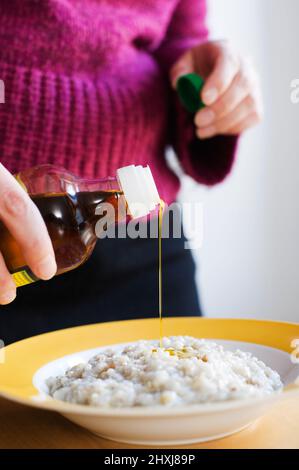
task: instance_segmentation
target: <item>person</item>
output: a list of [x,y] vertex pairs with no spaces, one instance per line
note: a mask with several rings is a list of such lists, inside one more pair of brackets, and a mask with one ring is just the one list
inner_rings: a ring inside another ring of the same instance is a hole
[[[0,336],[6,344],[28,336],[59,328],[93,322],[158,315],[157,272],[157,240],[101,239],[88,263],[72,272],[55,278],[56,264],[53,249],[44,223],[36,207],[12,175],[20,170],[40,164],[51,163],[65,168],[82,177],[98,178],[115,175],[117,168],[130,164],[148,164],[151,168],[161,196],[168,204],[175,200],[179,187],[179,180],[166,164],[165,149],[169,144],[174,148],[184,171],[199,183],[211,186],[223,181],[232,169],[239,135],[260,121],[262,114],[261,98],[256,73],[248,60],[242,57],[225,41],[209,41],[206,25],[206,0],[143,0],[96,1],[88,0],[26,0],[5,0],[0,4],[0,77],[5,85],[5,103],[0,105],[0,217],[17,241],[31,270],[43,281],[20,288],[17,297],[15,284],[0,253],[0,305]],[[195,266],[189,250],[184,250],[184,237],[166,239],[163,248],[163,269],[164,277],[163,306],[165,315],[199,315],[201,311],[194,278]],[[190,72],[200,73],[206,81],[201,95],[206,107],[192,116],[182,108],[174,91],[179,76]]]

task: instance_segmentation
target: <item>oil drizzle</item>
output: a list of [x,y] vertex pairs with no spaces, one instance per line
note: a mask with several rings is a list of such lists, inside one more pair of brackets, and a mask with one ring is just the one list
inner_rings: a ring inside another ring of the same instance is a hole
[[159,211],[158,220],[158,278],[159,300],[159,316],[160,338],[160,348],[162,348],[163,329],[162,310],[162,303],[163,299],[162,290],[163,285],[162,282],[162,231],[163,213],[165,205],[164,200],[160,199]]

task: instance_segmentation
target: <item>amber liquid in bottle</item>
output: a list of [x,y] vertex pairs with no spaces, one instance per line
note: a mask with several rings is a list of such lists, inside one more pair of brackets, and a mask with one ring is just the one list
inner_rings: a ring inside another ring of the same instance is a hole
[[[121,191],[111,190],[107,191],[78,192],[73,195],[62,193],[32,195],[31,198],[38,208],[46,224],[54,249],[57,265],[57,274],[63,273],[75,268],[86,261],[90,255],[94,247],[97,240],[95,232],[95,225],[101,216],[95,214],[95,208],[104,202],[109,203],[114,207],[115,213],[115,217],[111,223],[115,223],[118,219],[119,199],[121,195]],[[4,257],[8,270],[12,273],[17,285],[25,285],[38,279],[31,271],[27,264],[17,243],[4,225],[0,221],[0,251]]]

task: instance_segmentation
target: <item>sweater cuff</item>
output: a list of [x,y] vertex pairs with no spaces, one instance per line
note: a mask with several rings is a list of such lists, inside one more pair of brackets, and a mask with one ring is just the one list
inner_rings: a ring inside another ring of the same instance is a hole
[[177,110],[177,130],[175,138],[175,148],[184,171],[195,180],[200,183],[210,186],[222,182],[232,169],[238,145],[239,136],[227,136],[221,135],[208,139],[201,140],[197,137],[195,132],[194,117],[184,110],[177,100],[176,106]]

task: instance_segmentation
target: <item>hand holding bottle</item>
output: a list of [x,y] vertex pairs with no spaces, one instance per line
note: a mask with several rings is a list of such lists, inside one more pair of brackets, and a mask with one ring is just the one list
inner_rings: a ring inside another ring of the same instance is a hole
[[62,168],[47,164],[23,170],[14,177],[0,164],[0,280],[0,304],[10,303],[16,297],[16,287],[24,286],[40,279],[47,280],[55,275],[62,274],[76,268],[87,261],[95,246],[97,239],[97,228],[101,232],[105,227],[126,220],[127,215],[131,218],[147,217],[160,203],[160,198],[149,167],[131,165],[118,169],[115,177],[109,177],[105,179],[93,180],[78,177]]
[[[56,272],[56,263],[52,244],[42,217],[39,211],[28,195],[22,188],[13,176],[0,163],[0,217],[1,221],[7,228],[15,240],[21,248],[28,265],[37,277],[46,280],[54,276]],[[2,254],[0,252],[0,304],[4,305],[13,301],[16,296],[16,286],[14,281],[5,264]]]

